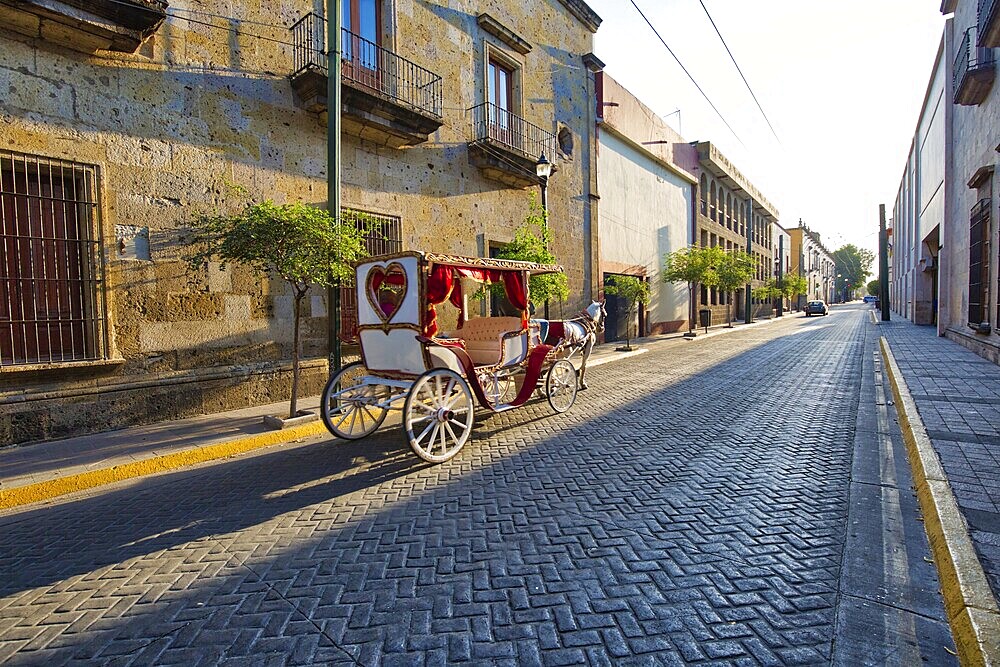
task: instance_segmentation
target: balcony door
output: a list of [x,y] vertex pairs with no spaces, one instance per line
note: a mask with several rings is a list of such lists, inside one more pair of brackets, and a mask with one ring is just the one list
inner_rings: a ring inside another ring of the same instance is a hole
[[381,66],[381,17],[380,0],[342,0],[343,24],[342,46],[343,74],[348,79],[380,90],[380,79],[379,72],[385,68]]
[[513,92],[513,69],[491,58],[488,64],[487,92],[489,133],[490,138],[502,144],[515,148],[520,148],[519,136],[516,130],[512,108]]

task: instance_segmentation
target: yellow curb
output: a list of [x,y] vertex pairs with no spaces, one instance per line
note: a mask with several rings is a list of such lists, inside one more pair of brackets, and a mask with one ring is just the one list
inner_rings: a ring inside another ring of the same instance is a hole
[[321,420],[283,430],[263,433],[129,463],[67,476],[7,489],[0,489],[0,510],[5,510],[124,480],[153,474],[244,453],[261,448],[327,433]]
[[935,451],[886,339],[882,336],[880,343],[885,367],[894,395],[901,428],[913,472],[915,486],[931,550],[938,570],[945,607],[961,664],[965,666],[1000,666],[1000,612],[968,532],[965,522],[939,459]]

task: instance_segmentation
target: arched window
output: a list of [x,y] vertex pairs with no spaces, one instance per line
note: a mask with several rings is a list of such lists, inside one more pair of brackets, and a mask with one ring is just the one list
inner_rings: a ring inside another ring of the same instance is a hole
[[714,181],[712,181],[711,188],[711,196],[710,217],[713,221],[717,219],[716,213],[717,209],[717,190],[716,185]]
[[707,207],[708,195],[708,181],[706,175],[702,174],[700,179],[700,183],[699,187],[700,191],[701,213],[704,217],[708,215]]

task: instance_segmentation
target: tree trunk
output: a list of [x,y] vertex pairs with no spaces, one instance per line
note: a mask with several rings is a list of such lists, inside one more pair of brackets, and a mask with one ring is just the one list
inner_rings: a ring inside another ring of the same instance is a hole
[[297,415],[297,399],[299,379],[300,334],[300,326],[301,304],[306,292],[302,291],[295,294],[294,301],[293,347],[292,356],[292,380],[289,419],[294,419]]
[[695,326],[695,304],[694,300],[695,284],[694,282],[689,282],[689,311],[690,309],[689,318],[689,333],[693,333]]
[[727,293],[727,327],[732,329],[732,316],[731,312],[732,300],[732,293]]

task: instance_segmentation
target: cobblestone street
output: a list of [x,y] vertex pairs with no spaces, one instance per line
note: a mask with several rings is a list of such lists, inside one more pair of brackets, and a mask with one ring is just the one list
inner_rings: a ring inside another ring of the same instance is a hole
[[573,409],[557,416],[544,401],[498,416],[479,415],[472,440],[455,460],[439,466],[424,466],[410,451],[397,426],[351,444],[327,438],[130,483],[0,519],[0,661],[12,664],[346,664],[373,665],[474,664],[920,664],[952,664],[951,645],[891,406],[887,408],[875,355],[878,331],[864,307],[836,307],[828,317],[804,318],[798,313],[774,323],[693,341],[654,342],[648,354],[594,368]]

